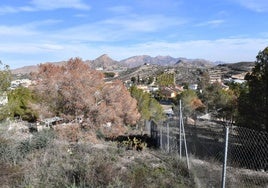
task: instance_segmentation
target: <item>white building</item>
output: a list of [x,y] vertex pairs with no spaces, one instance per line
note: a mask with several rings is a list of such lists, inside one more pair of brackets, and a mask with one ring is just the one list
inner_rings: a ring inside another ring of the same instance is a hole
[[27,87],[29,87],[32,83],[32,81],[28,79],[17,79],[19,80],[15,80],[11,81],[11,87],[9,88],[14,89],[20,86]]

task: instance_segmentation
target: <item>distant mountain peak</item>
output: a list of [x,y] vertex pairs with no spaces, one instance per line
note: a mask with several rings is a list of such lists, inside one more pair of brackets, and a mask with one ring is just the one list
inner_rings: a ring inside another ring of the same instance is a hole
[[116,61],[114,60],[110,57],[109,56],[108,54],[104,54],[100,56],[93,61],[99,60],[108,61]]
[[107,54],[103,54],[99,57],[107,57],[108,56],[109,58],[109,55]]
[[94,69],[98,69],[100,68],[104,70],[110,70],[119,69],[121,66],[119,62],[113,59],[106,54],[104,54],[100,56],[94,60],[90,61],[89,66]]

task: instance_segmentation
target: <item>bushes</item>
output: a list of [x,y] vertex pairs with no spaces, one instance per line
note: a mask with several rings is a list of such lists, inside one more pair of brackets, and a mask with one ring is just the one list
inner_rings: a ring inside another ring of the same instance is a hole
[[50,144],[54,137],[54,133],[50,131],[44,131],[34,134],[31,139],[25,139],[21,141],[15,140],[4,135],[0,131],[0,178],[1,186],[6,187],[16,187],[21,185],[24,180],[25,170],[28,166],[26,164],[27,160],[32,160],[35,152],[39,152],[40,149],[45,148]]
[[0,136],[0,163],[5,163],[13,165],[16,165],[22,161],[24,157],[35,150],[38,150],[47,147],[55,137],[55,135],[53,131],[49,130],[45,130],[34,134],[31,138],[23,140],[19,142],[18,142],[14,140],[5,138]]
[[147,143],[142,141],[142,139],[139,139],[135,137],[132,138],[128,137],[127,140],[121,141],[123,142],[118,142],[118,147],[121,147],[132,150],[133,149],[138,150],[136,151],[141,151],[147,147]]
[[[4,163],[7,170],[8,176],[1,175],[0,178],[5,179],[5,186],[10,187],[132,187],[181,187],[179,186],[193,187],[194,184],[186,168],[182,165],[173,157],[162,156],[163,160],[159,160],[155,155],[150,154],[149,150],[138,152],[134,150],[126,150],[116,147],[116,143],[100,141],[99,145],[94,145],[87,141],[80,140],[77,142],[70,142],[64,137],[54,135],[60,132],[54,132],[51,130],[45,130],[38,133],[33,134],[31,139],[26,139],[21,141],[17,141],[0,136],[0,168]],[[142,141],[134,137],[131,141],[134,145]],[[68,138],[69,129],[66,133]]]
[[[163,160],[167,162],[163,163],[163,161],[159,161],[158,163],[154,161],[153,165],[146,160],[144,161],[137,161],[137,164],[135,165],[131,168],[131,172],[129,177],[130,179],[131,187],[194,187],[195,185],[194,180],[192,176],[185,167],[175,156],[169,157],[165,156]],[[182,169],[187,171],[187,176],[184,175],[186,174],[182,174],[179,172],[183,172]],[[174,167],[173,164],[177,164]]]
[[86,144],[76,144],[72,145],[65,143],[56,142],[48,148],[42,152],[37,154],[33,160],[27,162],[27,167],[28,165],[30,170],[25,173],[24,186],[43,187],[66,187],[70,186],[83,187],[100,187],[107,186],[113,182],[116,175],[116,167],[115,163],[117,159],[114,154],[106,151],[90,147]]
[[118,149],[110,146],[103,149],[95,148],[87,144],[80,144],[70,145],[67,143],[54,143],[53,145],[42,152],[37,154],[34,159],[28,161],[27,166],[29,170],[24,173],[25,174],[24,181],[22,182],[22,186],[44,187],[117,187],[179,187],[184,186],[189,187],[193,187],[194,183],[185,183],[189,177],[176,173],[178,171],[170,165],[167,166],[159,160],[155,160],[152,156],[148,157],[144,156],[141,152],[131,151],[124,151],[119,153]]
[[38,150],[44,148],[46,148],[53,140],[56,137],[55,132],[54,132],[51,130],[42,130],[44,131],[37,132],[29,139],[24,140],[19,143],[18,148],[18,149],[23,156],[25,156],[30,152],[34,150]]
[[36,101],[36,97],[32,90],[29,89],[24,87],[19,87],[14,90],[11,90],[8,94],[8,106],[7,104],[8,117],[13,118],[20,118],[23,120],[31,122],[35,122],[36,121],[38,117],[38,113],[32,108],[33,105]]
[[1,137],[0,138],[0,163],[12,165],[15,165],[21,160],[22,156],[21,152],[18,149],[18,145],[17,143],[13,143],[11,140]]

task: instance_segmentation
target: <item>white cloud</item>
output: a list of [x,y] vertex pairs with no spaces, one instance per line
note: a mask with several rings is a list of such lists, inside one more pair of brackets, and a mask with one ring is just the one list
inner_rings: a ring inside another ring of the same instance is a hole
[[[11,26],[5,25],[0,25],[0,35],[8,37],[11,37],[9,38],[2,38],[1,37],[0,42],[7,39],[11,42],[15,40],[14,37],[31,37],[31,38],[27,40],[33,39],[33,37],[37,35],[41,35],[42,31],[38,31],[38,27],[41,26],[48,26],[56,24],[62,22],[62,20],[58,20],[48,19],[49,20],[44,20],[26,23],[22,25]],[[20,40],[24,39],[28,39],[26,38],[21,38]],[[17,38],[16,40],[18,40]]]
[[210,26],[215,27],[220,25],[224,23],[226,21],[221,19],[215,19],[217,20],[212,20],[204,22],[202,22],[195,25],[198,26]]
[[112,6],[114,7],[109,7],[108,10],[115,13],[121,14],[125,14],[130,12],[131,11],[131,7],[127,6]]
[[178,26],[183,24],[187,21],[182,19],[176,18],[168,17],[161,15],[148,15],[144,16],[140,15],[130,15],[128,16],[111,18],[103,21],[100,23],[103,24],[113,26],[113,27],[123,29],[129,31],[148,32],[152,32],[167,28],[173,26]]
[[27,6],[24,6],[17,8],[17,11],[30,12],[36,11],[36,8],[35,7]]
[[63,20],[55,19],[48,19],[44,20],[40,20],[32,22],[26,23],[23,25],[28,27],[31,28],[37,28],[39,26],[49,26],[57,24],[63,22]]
[[184,23],[178,19],[156,15],[147,16],[143,17],[141,16],[133,15],[126,17],[118,17],[112,18],[97,22],[79,25],[68,28],[65,28],[61,30],[55,31],[47,37],[54,40],[67,41],[76,43],[83,42],[87,43],[92,42],[109,42],[107,43],[116,42],[123,42],[130,39],[135,40],[143,40],[147,37],[152,33],[156,33],[173,27],[179,26]]
[[77,9],[86,10],[90,9],[90,6],[84,3],[80,0],[56,0],[58,1],[52,0],[32,0],[31,3],[32,5],[38,9],[43,10],[51,10],[63,8],[72,8]]
[[49,52],[56,53],[56,51],[59,51],[64,49],[65,48],[61,45],[53,43],[38,43],[30,42],[32,43],[22,42],[19,42],[10,44],[9,43],[3,44],[0,45],[0,51],[1,53],[20,54],[26,54],[45,53]]
[[96,24],[85,24],[83,25],[79,25],[74,27],[56,31],[52,34],[48,36],[51,40],[52,39],[59,41],[65,41],[77,43],[84,42],[108,42],[115,41],[117,38],[118,33],[115,31],[105,27],[101,27],[100,25]]
[[234,0],[237,2],[241,5],[244,6],[244,7],[256,12],[267,12],[268,10],[268,4],[267,0]]
[[32,43],[13,43],[11,44],[7,43],[5,44],[1,44],[0,47],[0,52],[2,53],[19,54],[30,54],[38,52],[36,51],[40,51],[36,46],[36,45]]
[[12,13],[25,12],[30,12],[37,11],[40,9],[35,8],[37,7],[25,6],[18,7],[6,6],[0,6],[0,15]]
[[13,13],[19,12],[19,9],[14,7],[8,6],[1,6],[0,9],[0,14]]
[[3,36],[9,36],[13,37],[20,36],[31,36],[36,34],[36,32],[35,31],[30,29],[25,26],[6,26],[2,25],[2,27],[0,24],[0,35]]
[[68,8],[71,9],[88,10],[91,8],[88,4],[84,3],[80,0],[32,0],[29,5],[25,6],[18,7],[6,6],[1,6],[0,9],[0,15],[3,14],[13,13],[24,12],[30,12],[46,10],[52,10]]
[[51,51],[63,50],[65,48],[61,45],[48,43],[44,44],[41,44],[37,46],[38,48]]
[[87,18],[89,16],[86,14],[77,14],[75,15],[74,16],[74,17],[81,18]]

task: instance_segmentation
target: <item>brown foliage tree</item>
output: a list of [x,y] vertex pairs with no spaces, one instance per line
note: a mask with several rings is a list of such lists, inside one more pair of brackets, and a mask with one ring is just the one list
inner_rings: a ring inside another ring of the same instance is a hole
[[105,110],[109,113],[104,112],[104,114],[107,114],[106,118],[108,118],[108,121],[117,123],[122,124],[127,124],[131,125],[136,123],[137,119],[141,118],[137,110],[137,103],[135,99],[131,97],[130,93],[129,92],[125,87],[121,81],[117,80],[117,81],[105,85],[102,91],[104,103],[102,104],[106,107],[100,109]]
[[61,66],[50,64],[46,64],[40,65],[38,74],[35,75],[37,82],[36,87],[37,93],[40,94],[43,104],[47,105],[54,114],[64,116],[70,119],[74,119],[75,116],[83,116],[86,121],[86,125],[97,126],[109,123],[113,125],[121,126],[125,124],[135,124],[139,117],[139,114],[137,108],[136,100],[131,97],[130,94],[121,82],[117,81],[113,83],[105,83],[103,77],[103,73],[90,69],[80,58],[75,58],[69,60],[65,65]]

